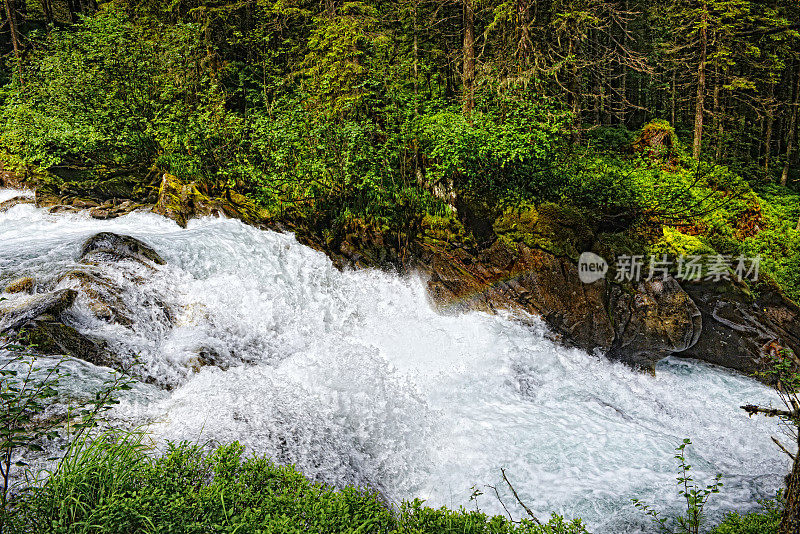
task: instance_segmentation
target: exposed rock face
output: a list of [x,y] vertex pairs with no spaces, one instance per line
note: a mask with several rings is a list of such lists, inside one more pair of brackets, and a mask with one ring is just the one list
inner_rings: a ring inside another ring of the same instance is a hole
[[133,323],[132,314],[125,304],[120,294],[122,290],[114,280],[104,274],[102,269],[92,266],[87,266],[86,268],[72,270],[60,276],[57,284],[73,287],[83,295],[92,313],[97,317],[107,322],[129,326]]
[[[500,237],[487,247],[478,246],[458,228],[441,229],[427,224],[411,265],[429,276],[428,287],[433,300],[443,311],[516,309],[540,316],[564,342],[589,351],[600,350],[610,358],[652,372],[657,361],[669,355],[694,358],[750,374],[759,370],[767,344],[775,343],[800,353],[800,309],[776,289],[765,286],[757,296],[751,295],[745,285],[712,283],[688,284],[669,278],[636,283],[616,283],[612,271],[607,278],[586,285],[580,281],[576,260],[580,250],[595,252],[608,258],[627,245],[617,242],[610,245],[596,234],[590,223],[572,214],[530,209],[500,217],[495,223],[495,231]],[[365,232],[358,241],[350,240],[339,247],[338,261],[357,266],[375,254],[361,254],[362,250],[372,250],[375,244]]]
[[74,289],[61,289],[56,291],[28,296],[18,296],[14,299],[0,302],[0,334],[31,346],[35,346],[35,351],[41,354],[52,355],[69,355],[98,365],[114,366],[115,361],[112,354],[108,351],[104,342],[91,336],[84,335],[65,323],[64,312],[72,306],[78,294]]
[[569,259],[519,244],[515,250],[497,240],[490,248],[476,258],[469,258],[467,252],[431,255],[428,259],[429,289],[436,302],[445,309],[521,309],[541,317],[566,342],[589,351],[600,349],[611,358],[652,372],[657,361],[671,354],[687,350],[697,342],[702,328],[701,312],[674,278],[641,282],[633,291],[602,279],[587,285],[580,281],[576,264]]
[[615,336],[607,354],[612,359],[617,359],[641,368],[651,369],[661,357],[686,351],[695,346],[701,334],[703,325],[702,314],[693,301],[674,278],[669,277],[661,280],[655,279],[637,284],[636,292],[631,294],[616,286],[611,289],[608,305],[609,317],[614,326]]
[[177,222],[180,226],[185,227],[192,218],[207,216],[218,216],[223,215],[241,220],[245,223],[258,226],[263,221],[265,214],[249,199],[245,196],[232,191],[226,191],[223,197],[211,198],[200,185],[194,182],[184,183],[175,176],[165,173],[162,178],[157,201],[153,211]]
[[757,372],[766,361],[764,356],[770,343],[790,348],[800,355],[800,308],[781,294],[776,288],[762,287],[759,295],[754,296],[742,285],[731,283],[725,284],[704,282],[683,285],[703,314],[704,320],[703,330],[695,346],[680,355],[695,358],[750,374]]

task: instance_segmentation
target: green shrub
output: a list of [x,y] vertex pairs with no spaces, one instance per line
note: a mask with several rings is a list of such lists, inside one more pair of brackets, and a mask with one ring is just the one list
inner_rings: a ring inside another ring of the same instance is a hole
[[777,534],[781,519],[782,509],[782,505],[780,498],[775,501],[762,501],[762,511],[742,515],[738,513],[732,512],[726,515],[724,520],[710,532],[713,534]]

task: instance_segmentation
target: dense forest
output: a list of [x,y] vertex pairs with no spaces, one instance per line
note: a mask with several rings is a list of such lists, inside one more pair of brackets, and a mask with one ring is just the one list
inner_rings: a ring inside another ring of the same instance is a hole
[[[800,8],[795,2],[705,1],[456,2],[415,0],[406,2],[133,1],[7,0],[4,12],[5,63],[1,141],[12,160],[71,179],[77,171],[102,176],[128,172],[144,176],[154,167],[186,180],[239,190],[275,212],[314,216],[316,227],[337,230],[355,216],[412,242],[423,217],[457,215],[479,242],[492,238],[488,227],[504,206],[525,202],[565,202],[593,210],[604,227],[617,231],[639,224],[674,227],[691,236],[703,236],[717,251],[759,253],[774,259],[771,271],[788,289],[800,257],[792,230],[800,220],[796,204],[798,104],[800,89]],[[776,229],[768,241],[739,226],[746,211],[751,227]],[[652,165],[654,145],[665,151],[666,165]],[[758,242],[742,251],[740,240],[753,237]],[[650,124],[649,133],[636,139],[637,131]]]
[[[0,13],[0,161],[5,171],[35,187],[37,206],[53,213],[83,209],[102,220],[146,206],[185,225],[190,217],[216,210],[261,227],[293,230],[302,243],[327,252],[337,265],[432,272],[432,296],[483,309],[468,298],[535,270],[568,272],[584,250],[601,253],[612,265],[620,254],[682,259],[687,254],[735,266],[737,258],[759,258],[762,278],[710,287],[699,276],[679,292],[678,305],[653,305],[634,334],[615,330],[630,295],[653,297],[653,289],[619,278],[595,294],[579,285],[582,297],[598,305],[588,313],[599,318],[582,331],[587,310],[571,283],[554,277],[531,281],[545,305],[527,307],[530,292],[508,293],[532,313],[552,304],[557,320],[546,322],[559,335],[590,351],[600,348],[610,357],[655,373],[655,362],[676,352],[753,375],[754,361],[769,354],[779,366],[758,376],[790,400],[786,410],[745,406],[748,414],[765,414],[797,427],[800,359],[785,345],[746,337],[769,321],[785,339],[800,340],[800,3],[797,0],[4,0]],[[131,526],[145,521],[129,511],[140,507],[177,531],[203,531],[207,519],[194,517],[195,500],[220,524],[230,519],[219,494],[235,494],[238,504],[258,508],[258,517],[241,522],[255,529],[287,503],[282,492],[296,492],[291,522],[311,521],[318,532],[342,530],[377,516],[375,532],[585,532],[581,522],[566,523],[556,515],[547,526],[535,519],[517,526],[479,514],[422,508],[421,502],[405,503],[401,515],[387,513],[379,496],[350,489],[337,494],[263,458],[243,460],[239,445],[208,454],[185,443],[158,460],[128,437],[79,444],[73,464],[131,451],[123,492],[132,501],[109,505],[101,491],[92,492],[80,512],[62,510],[73,484],[105,488],[111,471],[78,471],[55,479],[16,520],[68,527],[66,515],[100,510],[110,526],[121,514]],[[770,523],[751,532],[800,532],[800,462],[794,461],[785,507],[768,503],[762,516],[730,516],[717,532],[746,532],[738,522]],[[745,313],[728,322],[737,333],[694,326],[727,305]],[[750,352],[737,361],[717,339],[744,338]],[[3,455],[11,469],[11,450],[29,445],[6,440]],[[192,482],[191,500],[172,476]],[[689,513],[703,511],[696,492]],[[266,497],[257,488],[273,484],[277,489]],[[20,291],[35,294],[33,277]]]

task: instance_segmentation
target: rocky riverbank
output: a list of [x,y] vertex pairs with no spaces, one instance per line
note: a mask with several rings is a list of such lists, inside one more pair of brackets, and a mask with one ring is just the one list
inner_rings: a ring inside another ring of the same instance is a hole
[[[120,216],[138,209],[152,210],[185,226],[191,218],[203,216],[229,216],[259,227],[293,231],[300,242],[323,251],[341,268],[385,268],[420,271],[427,276],[430,296],[443,313],[477,309],[491,312],[502,309],[520,310],[541,317],[565,344],[603,353],[610,358],[652,372],[657,361],[669,355],[694,358],[750,374],[758,372],[770,347],[780,346],[800,351],[800,308],[769,281],[762,281],[755,290],[741,282],[682,282],[670,277],[638,282],[616,283],[611,275],[587,285],[579,280],[577,259],[581,252],[590,251],[605,257],[635,250],[638,244],[610,231],[586,214],[555,205],[530,206],[506,211],[488,222],[492,233],[479,241],[456,220],[426,217],[404,240],[354,219],[333,232],[294,214],[268,214],[242,194],[228,190],[216,195],[204,185],[182,182],[169,174],[151,172],[145,181],[113,176],[104,187],[75,187],[69,180],[56,187],[51,180],[36,188],[35,204],[56,213],[86,210],[91,217],[102,219]],[[19,329],[23,314],[28,330],[40,338],[37,343],[51,352],[63,352],[108,365],[111,361],[104,347],[95,341],[76,337],[73,329],[58,319],[60,313],[81,290],[91,299],[99,316],[124,324],[126,310],[119,308],[113,285],[102,275],[103,262],[125,260],[144,265],[158,264],[158,256],[145,245],[124,236],[102,235],[87,243],[80,261],[88,270],[63,274],[76,288],[29,296],[23,304],[13,299],[4,305],[4,330]],[[22,180],[18,174],[5,172],[2,179],[7,186],[19,186]],[[32,200],[21,196],[0,204],[0,210]],[[12,292],[18,287],[33,290],[21,280],[8,289]],[[91,259],[101,253],[102,263]]]

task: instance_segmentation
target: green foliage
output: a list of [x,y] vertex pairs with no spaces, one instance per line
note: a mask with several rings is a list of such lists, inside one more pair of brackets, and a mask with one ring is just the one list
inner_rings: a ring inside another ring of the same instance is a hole
[[716,475],[714,482],[704,486],[699,485],[694,479],[691,473],[692,466],[687,463],[685,452],[687,446],[692,444],[689,439],[684,439],[682,443],[675,449],[677,453],[674,458],[678,461],[679,474],[676,479],[679,488],[678,492],[685,502],[686,506],[685,512],[676,516],[665,516],[644,502],[637,499],[632,499],[633,504],[651,518],[654,524],[658,526],[661,532],[667,534],[698,534],[705,521],[704,509],[711,495],[718,493],[723,485],[721,474]]
[[207,61],[199,27],[193,24],[179,24],[147,30],[134,25],[118,10],[109,9],[70,28],[54,29],[44,36],[32,35],[37,49],[24,68],[26,84],[7,96],[2,116],[2,143],[28,162],[44,168],[61,165],[107,166],[148,166],[157,161],[177,175],[201,177],[212,174],[229,155],[228,145],[236,136],[237,121],[225,110],[223,96],[212,72],[200,67]]
[[761,511],[742,515],[738,513],[732,512],[726,515],[723,521],[712,530],[710,534],[777,534],[779,531],[779,527],[783,510],[783,504],[780,493],[776,500],[771,500],[759,501],[762,507]]
[[38,486],[27,491],[14,503],[11,532],[61,533],[106,532],[110,534],[136,532],[204,533],[211,532],[351,533],[364,532],[395,534],[451,533],[498,534],[585,534],[580,521],[568,522],[557,516],[541,527],[527,520],[517,525],[499,516],[491,518],[477,512],[427,509],[421,501],[403,503],[397,512],[386,507],[377,494],[351,487],[339,489],[311,482],[290,466],[279,466],[265,458],[245,456],[243,447],[237,443],[221,447],[210,453],[198,446],[185,443],[169,445],[164,453],[155,457],[149,455],[142,433],[111,432],[76,444],[58,469]]
[[48,409],[55,399],[66,401],[59,394],[60,380],[69,377],[70,373],[63,370],[61,361],[45,366],[38,363],[32,347],[13,343],[6,343],[0,348],[6,355],[0,365],[0,475],[2,479],[0,498],[0,532],[8,519],[9,497],[12,489],[13,471],[28,465],[20,456],[22,454],[44,452],[47,443],[66,433],[67,439],[78,440],[85,439],[87,432],[97,426],[103,413],[118,403],[115,396],[121,391],[130,389],[130,381],[115,373],[97,390],[92,398],[68,404],[66,414],[51,413]]
[[388,54],[391,42],[380,26],[377,9],[366,2],[348,1],[336,7],[334,13],[323,13],[314,19],[314,26],[308,41],[308,52],[300,66],[306,91],[310,95],[309,103],[319,109],[324,116],[332,118],[364,114],[366,105],[374,102],[374,96],[370,92],[379,90],[381,73],[385,67],[381,59]]
[[663,227],[663,238],[650,247],[650,253],[654,255],[659,255],[666,254],[673,257],[699,255],[712,255],[716,252],[698,237],[684,234],[676,229],[668,227]]
[[591,130],[587,133],[588,143],[589,147],[596,151],[618,153],[627,151],[631,146],[635,138],[635,133],[622,126],[617,127],[607,126],[601,126]]
[[431,163],[427,170],[429,180],[435,183],[452,181],[456,188],[493,198],[516,196],[535,190],[537,177],[550,168],[551,160],[556,156],[561,138],[559,134],[568,116],[549,100],[534,95],[528,90],[517,92],[503,93],[492,102],[492,106],[483,111],[475,111],[468,120],[457,107],[449,108],[422,115],[418,120],[417,133],[421,149]]

